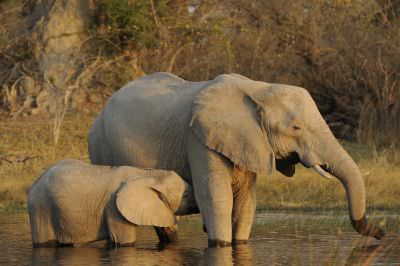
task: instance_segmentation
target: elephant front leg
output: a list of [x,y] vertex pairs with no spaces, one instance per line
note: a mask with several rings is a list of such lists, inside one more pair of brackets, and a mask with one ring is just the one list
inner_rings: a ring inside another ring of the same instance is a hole
[[203,221],[207,230],[209,247],[217,247],[230,246],[232,239],[232,209],[233,203],[232,182],[230,166],[230,162],[225,158],[215,152],[210,150],[200,143],[193,141],[189,150],[189,159],[192,175],[193,185],[195,193],[196,201],[202,215]]
[[136,237],[137,225],[134,224],[126,220],[117,209],[115,202],[114,197],[106,208],[106,226],[105,230],[107,230],[108,242],[108,246],[115,247],[131,247],[135,246],[136,241]]
[[250,235],[254,217],[256,206],[256,178],[255,174],[248,172],[241,172],[238,174],[234,169],[234,185],[233,183],[234,200],[232,214],[232,238],[234,244],[239,244],[246,243]]
[[[208,238],[208,247],[222,247],[231,245],[232,237],[232,207],[233,203],[232,198],[232,190],[230,184],[227,182],[216,181],[211,179],[212,180],[203,180],[203,182],[194,182],[194,187],[198,187],[197,191],[195,190],[197,200],[203,219],[203,221],[207,230]],[[213,176],[213,178],[220,179],[222,176]]]
[[136,243],[136,236],[137,226],[133,224],[123,221],[111,221],[108,225],[109,234],[108,241],[108,245],[111,247],[134,247]]

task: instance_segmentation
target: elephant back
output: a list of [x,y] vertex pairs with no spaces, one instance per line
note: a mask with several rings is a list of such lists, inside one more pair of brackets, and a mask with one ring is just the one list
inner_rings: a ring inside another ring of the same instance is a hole
[[191,116],[192,103],[197,93],[205,86],[206,82],[188,82],[171,74],[163,73],[156,73],[129,83],[118,91],[112,96],[101,114],[96,120],[96,124],[92,129],[89,138],[89,148],[90,158],[96,158],[95,163],[110,165],[128,165],[143,168],[148,168],[172,170],[187,179],[189,172],[186,156],[186,147],[189,130],[188,126]]

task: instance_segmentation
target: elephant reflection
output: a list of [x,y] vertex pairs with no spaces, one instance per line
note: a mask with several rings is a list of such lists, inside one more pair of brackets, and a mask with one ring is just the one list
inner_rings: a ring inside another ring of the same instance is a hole
[[123,248],[113,249],[94,247],[66,248],[57,248],[53,249],[43,248],[37,248],[32,250],[31,265],[66,265],[70,266],[81,265],[102,265],[106,264],[115,265],[183,265],[197,265],[220,266],[239,265],[244,266],[249,265],[253,265],[252,250],[251,245],[247,244],[221,249],[215,248],[207,248],[203,251],[199,249],[183,247],[174,244],[165,246],[161,249],[156,245],[149,247],[133,249],[129,248]]
[[363,245],[359,247],[354,247],[349,255],[346,260],[347,264],[355,265],[355,264],[359,265],[382,264],[382,265],[397,264],[400,260],[400,238],[398,237],[384,243]]
[[104,265],[104,257],[107,257],[106,249],[102,248],[88,247],[81,247],[79,248],[56,248],[52,249],[46,248],[38,248],[32,249],[32,253],[30,265],[34,266],[49,265],[63,265],[74,266],[89,265],[93,266],[100,265]]
[[205,248],[202,255],[201,249],[196,249],[174,245],[162,246],[163,248],[157,251],[148,249],[144,250],[140,249],[115,249],[110,252],[110,264],[115,265],[193,265],[221,266],[238,265],[244,266],[249,265],[253,265],[252,254],[252,246],[248,244],[246,244],[235,246],[222,249],[218,248]]
[[253,265],[253,257],[252,246],[249,244],[244,244],[226,248],[205,248],[203,258],[204,265],[217,266],[221,266],[238,265],[242,266]]

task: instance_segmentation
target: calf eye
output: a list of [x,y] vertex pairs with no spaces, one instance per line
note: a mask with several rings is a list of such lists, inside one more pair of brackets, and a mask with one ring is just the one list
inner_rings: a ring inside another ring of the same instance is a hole
[[301,130],[301,127],[296,125],[294,125],[293,128],[295,131]]

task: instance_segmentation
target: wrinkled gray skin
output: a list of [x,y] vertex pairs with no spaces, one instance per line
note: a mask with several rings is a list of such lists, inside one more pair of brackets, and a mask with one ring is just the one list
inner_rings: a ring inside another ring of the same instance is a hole
[[91,161],[96,164],[117,165],[130,165],[140,167],[149,167],[173,170],[194,186],[196,200],[202,215],[209,238],[209,246],[220,246],[229,245],[232,241],[238,243],[245,242],[249,237],[256,205],[255,189],[256,177],[272,173],[276,169],[288,177],[295,173],[295,164],[300,162],[307,167],[312,167],[326,178],[328,172],[340,180],[347,194],[350,216],[353,226],[359,233],[380,238],[384,235],[382,230],[367,223],[365,216],[366,205],[364,181],[357,165],[337,141],[319,112],[316,105],[308,92],[300,87],[254,81],[236,74],[221,75],[210,81],[198,82],[190,82],[168,73],[155,73],[129,83],[112,96],[102,112],[96,119],[89,135],[89,151]]
[[35,182],[30,191],[28,201],[33,247],[61,245],[72,245],[76,243],[86,243],[106,239],[114,246],[132,246],[136,240],[136,225],[151,225],[161,227],[170,227],[175,225],[177,221],[176,215],[183,215],[198,211],[191,186],[175,173],[171,171],[159,170],[145,170],[128,166],[115,167],[90,165],[76,160],[63,160],[52,166]]

